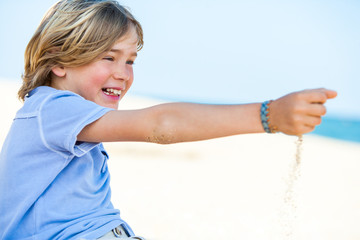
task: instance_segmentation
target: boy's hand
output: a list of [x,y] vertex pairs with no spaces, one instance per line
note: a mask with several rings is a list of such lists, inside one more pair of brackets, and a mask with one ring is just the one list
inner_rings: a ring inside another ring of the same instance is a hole
[[278,131],[291,135],[299,135],[313,131],[315,127],[321,123],[321,116],[325,115],[326,111],[324,104],[328,99],[336,98],[337,94],[336,92],[328,89],[321,88],[319,89],[314,89],[295,92],[284,96],[272,102],[270,106],[269,118],[271,125],[277,127]]

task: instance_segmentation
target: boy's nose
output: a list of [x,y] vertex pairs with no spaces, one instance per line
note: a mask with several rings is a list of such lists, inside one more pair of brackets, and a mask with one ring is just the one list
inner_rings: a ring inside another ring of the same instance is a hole
[[122,80],[126,81],[130,80],[131,74],[129,70],[125,67],[119,67],[121,68],[117,68],[114,72],[113,75],[114,79],[118,80]]

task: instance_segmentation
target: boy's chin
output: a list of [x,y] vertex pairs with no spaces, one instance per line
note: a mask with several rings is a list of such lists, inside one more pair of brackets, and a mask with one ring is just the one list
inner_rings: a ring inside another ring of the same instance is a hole
[[118,103],[110,104],[100,103],[102,104],[96,103],[99,105],[103,107],[110,108],[116,110],[118,110]]

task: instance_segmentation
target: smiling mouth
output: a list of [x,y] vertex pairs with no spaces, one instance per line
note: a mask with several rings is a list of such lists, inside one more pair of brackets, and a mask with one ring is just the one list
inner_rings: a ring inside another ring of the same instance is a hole
[[105,94],[109,96],[120,96],[122,91],[120,90],[109,88],[103,88],[102,90],[104,93]]

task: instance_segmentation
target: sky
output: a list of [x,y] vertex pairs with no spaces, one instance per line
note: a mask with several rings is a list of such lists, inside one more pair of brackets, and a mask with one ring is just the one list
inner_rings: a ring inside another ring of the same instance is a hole
[[[359,96],[360,84],[360,0],[253,0],[249,1],[241,0],[120,0],[123,5],[127,6],[143,26],[145,44],[138,57],[134,66],[135,78],[130,94],[155,97],[166,99],[212,103],[236,103],[259,102],[280,97],[290,92],[312,88],[326,87],[338,91],[338,98],[327,103],[328,114],[343,117],[360,119],[360,100]],[[23,53],[27,44],[47,9],[57,1],[49,0],[18,1],[0,0],[0,78],[19,81],[23,68]]]

